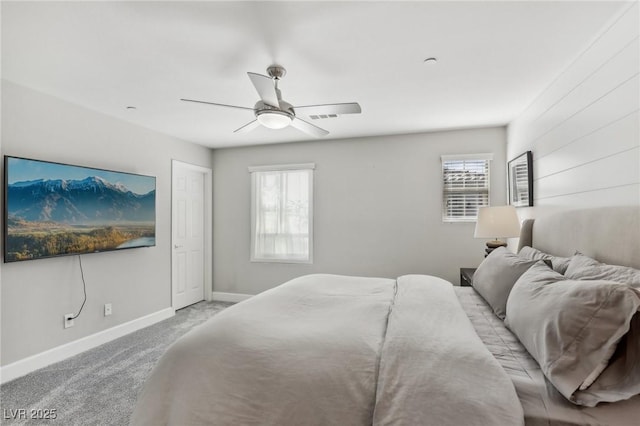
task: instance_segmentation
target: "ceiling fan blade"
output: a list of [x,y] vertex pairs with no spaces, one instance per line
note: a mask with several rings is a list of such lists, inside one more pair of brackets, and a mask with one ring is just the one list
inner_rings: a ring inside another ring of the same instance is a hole
[[198,103],[211,105],[218,106],[234,108],[248,110],[253,111],[253,108],[244,107],[231,105],[216,103],[203,101],[187,99],[180,99],[181,101]]
[[319,137],[325,136],[330,133],[326,130],[305,121],[299,118],[294,117],[290,125],[295,128],[312,136]]
[[279,108],[279,102],[276,91],[274,82],[272,78],[264,75],[249,72],[247,73],[258,93],[263,102],[269,105],[274,107]]
[[260,126],[259,122],[256,120],[254,120],[235,130],[234,133],[246,133]]
[[323,104],[321,105],[294,106],[295,113],[301,113],[307,115],[330,115],[334,114],[338,115],[347,114],[356,114],[361,113],[361,106],[356,102],[351,103]]

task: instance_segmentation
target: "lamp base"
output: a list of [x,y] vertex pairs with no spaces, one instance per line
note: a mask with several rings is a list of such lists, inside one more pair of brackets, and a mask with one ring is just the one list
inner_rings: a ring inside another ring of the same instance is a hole
[[485,257],[486,257],[494,250],[499,247],[506,247],[508,243],[495,239],[497,240],[488,241],[486,244],[487,248],[485,250]]

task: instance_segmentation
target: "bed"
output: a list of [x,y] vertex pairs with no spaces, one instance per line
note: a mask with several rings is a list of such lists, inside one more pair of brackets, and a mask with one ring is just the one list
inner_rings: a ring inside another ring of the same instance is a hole
[[[600,402],[591,407],[572,403],[556,387],[563,389],[564,376],[552,384],[547,378],[547,364],[537,362],[512,331],[518,329],[515,311],[507,315],[507,326],[476,288],[461,288],[432,276],[408,275],[393,279],[352,277],[318,274],[301,277],[226,309],[176,342],[159,361],[144,387],[131,420],[131,425],[388,425],[633,425],[640,419],[640,395],[617,402]],[[537,248],[550,255],[570,257],[577,250],[605,263],[640,268],[640,210],[636,207],[614,207],[558,213],[524,223],[519,245]],[[625,339],[617,335],[611,363],[619,358],[620,347],[640,347],[640,340]],[[535,267],[548,275],[556,272],[537,260]],[[624,294],[631,310],[635,309],[633,295]],[[607,366],[591,387],[596,389],[601,377],[607,378]],[[589,388],[574,395],[589,395]]]

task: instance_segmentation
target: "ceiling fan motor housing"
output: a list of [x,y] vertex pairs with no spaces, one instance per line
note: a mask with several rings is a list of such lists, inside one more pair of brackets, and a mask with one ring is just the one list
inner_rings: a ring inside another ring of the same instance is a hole
[[267,112],[276,113],[280,113],[294,117],[295,113],[292,105],[285,101],[280,100],[280,108],[267,104],[260,100],[255,104],[254,108],[254,112],[256,116],[263,113]]
[[269,76],[276,79],[280,79],[286,75],[286,69],[283,67],[279,65],[272,65],[266,69]]

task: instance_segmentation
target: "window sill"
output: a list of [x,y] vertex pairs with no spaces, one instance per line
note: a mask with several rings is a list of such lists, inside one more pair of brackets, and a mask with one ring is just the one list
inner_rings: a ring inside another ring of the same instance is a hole
[[312,259],[308,260],[285,259],[280,259],[258,258],[252,258],[251,257],[250,262],[255,263],[275,263],[298,264],[313,264],[313,263]]

